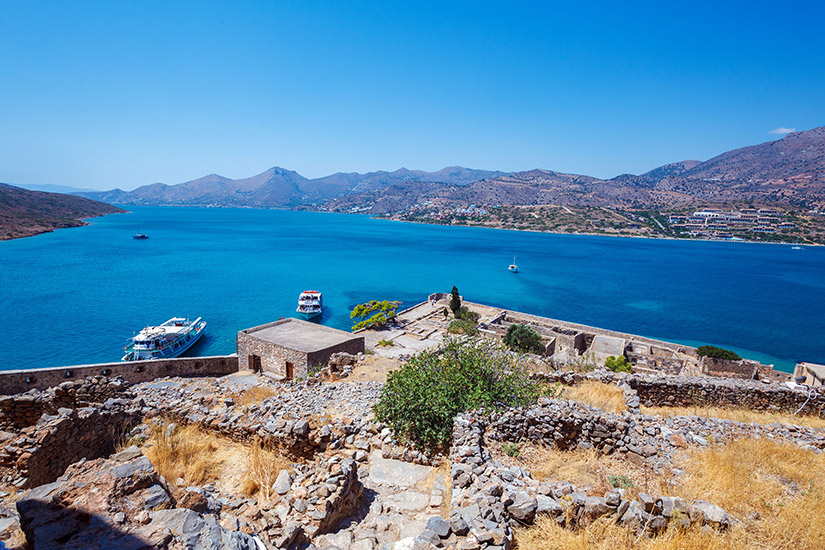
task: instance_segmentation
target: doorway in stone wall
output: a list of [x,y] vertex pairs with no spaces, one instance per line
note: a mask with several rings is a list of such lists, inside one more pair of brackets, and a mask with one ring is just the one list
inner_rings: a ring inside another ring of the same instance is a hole
[[249,367],[252,372],[258,373],[262,371],[261,361],[261,357],[257,355],[251,354],[248,357],[248,363]]
[[286,377],[288,380],[292,380],[294,376],[294,366],[292,362],[286,362]]

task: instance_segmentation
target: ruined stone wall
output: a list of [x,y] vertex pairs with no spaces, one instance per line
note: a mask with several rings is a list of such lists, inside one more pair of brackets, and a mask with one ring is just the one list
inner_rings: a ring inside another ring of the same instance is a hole
[[702,374],[707,376],[735,378],[745,380],[751,380],[756,379],[757,372],[757,368],[760,364],[755,362],[744,360],[735,361],[715,358],[705,356],[701,358],[700,370]]
[[117,400],[112,400],[105,406],[86,407],[78,410],[62,409],[58,415],[44,418],[36,425],[24,429],[9,439],[0,442],[0,479],[21,488],[33,487],[52,482],[62,474],[68,466],[84,458],[89,459],[107,456],[113,452],[118,438],[132,424],[140,418],[140,409],[133,406],[125,406]]
[[648,406],[706,406],[741,407],[760,411],[793,413],[802,407],[800,414],[814,415],[825,418],[825,391],[815,391],[795,390],[780,384],[765,384],[761,382],[720,378],[686,377],[677,376],[667,377],[633,375],[627,377],[626,382],[629,386],[637,391],[641,404]]
[[11,395],[25,392],[33,389],[42,390],[56,386],[68,380],[83,380],[90,376],[122,377],[128,383],[133,384],[170,376],[221,376],[238,371],[238,358],[232,354],[227,356],[191,357],[125,362],[119,362],[71,366],[52,368],[5,371],[0,372],[0,395]]
[[820,389],[806,390],[789,388],[783,384],[725,378],[696,377],[616,373],[606,370],[600,370],[589,373],[578,373],[566,371],[556,371],[534,375],[548,382],[557,382],[567,385],[575,385],[584,380],[592,380],[613,384],[633,390],[637,397],[636,405],[674,407],[709,406],[746,408],[759,411],[795,413],[799,409],[799,414],[825,417],[825,391]]
[[101,403],[122,393],[128,385],[122,378],[111,379],[101,376],[87,378],[83,381],[68,381],[48,390],[43,392],[36,390],[12,396],[0,396],[0,430],[14,430],[35,424],[43,414],[56,414],[60,408],[76,409],[97,403]]

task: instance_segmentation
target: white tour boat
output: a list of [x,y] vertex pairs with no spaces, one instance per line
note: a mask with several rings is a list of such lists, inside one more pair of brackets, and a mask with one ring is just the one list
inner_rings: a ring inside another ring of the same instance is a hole
[[322,311],[322,296],[321,292],[313,290],[305,290],[300,294],[298,302],[297,313],[307,319],[309,319],[321,315]]
[[177,357],[186,351],[201,337],[205,330],[206,322],[199,317],[191,323],[187,318],[179,318],[175,317],[158,326],[148,326],[132,337],[124,348],[126,354],[122,357],[122,361],[133,361]]

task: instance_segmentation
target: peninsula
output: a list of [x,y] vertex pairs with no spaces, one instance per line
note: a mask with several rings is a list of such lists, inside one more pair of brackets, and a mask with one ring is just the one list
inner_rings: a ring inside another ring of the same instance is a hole
[[111,205],[81,197],[57,193],[32,191],[6,184],[0,183],[0,241],[31,236],[67,227],[79,227],[87,224],[83,219],[113,213],[121,213],[126,211]]

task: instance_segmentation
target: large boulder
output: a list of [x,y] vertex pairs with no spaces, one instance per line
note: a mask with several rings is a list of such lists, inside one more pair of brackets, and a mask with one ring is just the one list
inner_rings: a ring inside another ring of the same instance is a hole
[[155,509],[173,506],[174,500],[163,480],[146,457],[135,447],[106,458],[72,464],[59,480],[34,488],[24,494],[17,503],[21,526],[32,550],[77,550],[95,548],[116,548],[120,550],[259,550],[254,537],[244,533],[227,531],[220,526],[216,517],[202,515],[190,509]]

